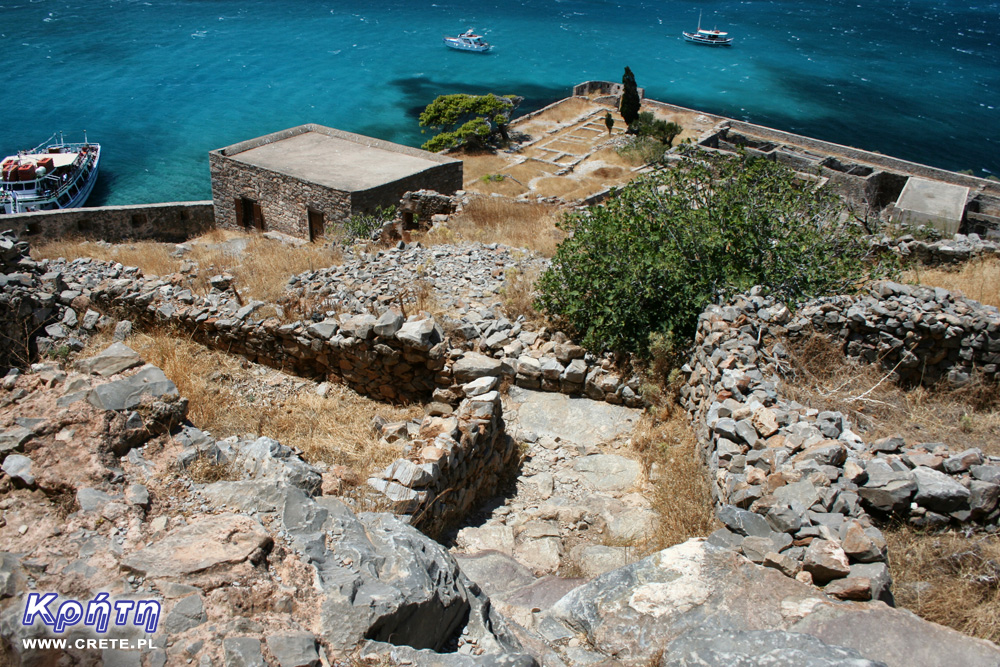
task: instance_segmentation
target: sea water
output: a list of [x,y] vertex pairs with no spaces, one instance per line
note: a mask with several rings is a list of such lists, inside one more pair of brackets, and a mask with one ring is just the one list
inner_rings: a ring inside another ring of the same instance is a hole
[[[945,168],[1000,176],[1000,3],[995,1],[899,0],[705,0],[692,2],[635,0],[383,0],[0,0],[0,156],[31,147],[60,129],[68,139],[88,138],[103,145],[102,169],[92,206],[210,198],[207,151],[302,123],[317,123],[418,147],[427,138],[417,125],[418,112],[438,94],[492,92],[525,96],[524,112],[568,95],[575,83],[591,79],[619,80],[626,64],[652,98]],[[474,27],[496,46],[488,55],[446,49],[440,38]],[[700,12],[702,27],[719,27],[735,38],[732,48],[709,48],[683,42],[680,32],[696,28]]]

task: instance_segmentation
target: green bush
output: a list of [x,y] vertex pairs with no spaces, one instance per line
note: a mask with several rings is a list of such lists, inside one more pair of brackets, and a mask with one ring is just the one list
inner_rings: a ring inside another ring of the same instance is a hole
[[370,239],[374,232],[382,227],[386,223],[396,218],[396,206],[387,206],[378,208],[374,214],[363,213],[354,215],[344,222],[340,236],[345,240],[350,241],[356,239]]
[[617,149],[617,153],[624,158],[640,165],[652,164],[661,161],[668,148],[661,142],[651,137],[631,137],[631,140]]
[[682,133],[683,129],[679,124],[661,119],[657,119],[652,112],[647,111],[639,113],[637,119],[629,128],[630,133],[635,134],[640,137],[649,137],[655,139],[663,144],[668,148],[672,145],[673,141],[678,135]]
[[871,258],[861,227],[844,215],[842,202],[831,193],[816,190],[812,183],[801,183],[789,169],[768,160],[695,153],[672,169],[661,169],[626,186],[605,203],[568,216],[561,225],[570,235],[560,246],[548,271],[538,280],[538,306],[560,320],[592,349],[648,354],[651,334],[667,336],[656,341],[684,341],[694,333],[699,313],[709,303],[757,285],[791,303],[820,294],[848,291],[867,280],[886,273],[889,268]]

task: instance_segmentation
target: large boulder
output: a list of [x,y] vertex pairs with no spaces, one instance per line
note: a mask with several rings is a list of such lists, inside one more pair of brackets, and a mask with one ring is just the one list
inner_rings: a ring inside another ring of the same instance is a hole
[[[537,618],[538,631],[569,663],[598,662],[612,658],[624,664],[693,665],[884,665],[910,667],[956,664],[983,666],[1000,664],[1000,649],[991,643],[976,640],[879,603],[840,602],[773,569],[761,567],[731,551],[696,539],[657,553],[642,560],[604,574],[570,592]],[[582,655],[574,640],[589,648]]]

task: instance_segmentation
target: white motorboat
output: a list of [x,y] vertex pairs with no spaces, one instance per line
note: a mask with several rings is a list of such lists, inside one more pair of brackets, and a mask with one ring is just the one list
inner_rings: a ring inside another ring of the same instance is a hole
[[83,206],[92,191],[97,179],[101,148],[99,144],[88,142],[85,135],[83,143],[66,143],[61,136],[57,142],[54,136],[33,149],[20,151],[15,155],[5,157],[0,165],[0,212],[6,214],[63,209]]
[[730,46],[734,38],[728,37],[728,33],[720,31],[716,29],[708,30],[701,28],[701,13],[699,13],[698,29],[694,33],[684,32],[682,33],[686,41],[698,44],[713,46]]
[[491,45],[484,41],[483,37],[477,34],[471,28],[456,37],[445,36],[443,40],[446,46],[458,50],[474,52],[486,52],[490,50]]

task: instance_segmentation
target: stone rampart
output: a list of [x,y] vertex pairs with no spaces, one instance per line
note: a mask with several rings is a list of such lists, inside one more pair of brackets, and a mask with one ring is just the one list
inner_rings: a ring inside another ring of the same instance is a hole
[[[781,337],[843,330],[847,353],[860,350],[862,359],[868,359],[866,345],[891,347],[900,327],[908,327],[917,358],[929,363],[945,350],[935,369],[944,376],[945,363],[953,363],[952,378],[976,357],[976,341],[963,349],[963,340],[982,333],[985,348],[1000,344],[1000,318],[990,309],[931,290],[906,289],[890,283],[881,285],[876,296],[828,299],[807,303],[794,317],[783,304],[753,293],[736,297],[728,306],[711,306],[701,315],[693,357],[684,369],[688,379],[680,394],[697,430],[704,460],[708,463],[719,517],[726,526],[711,537],[709,541],[740,551],[755,561],[825,587],[829,594],[848,599],[891,598],[885,539],[871,519],[895,516],[922,528],[974,521],[995,525],[999,517],[1000,461],[988,459],[978,450],[953,451],[941,443],[908,443],[896,436],[868,443],[841,412],[819,412],[782,396],[782,367],[788,367]],[[973,350],[969,359],[949,359],[952,349]],[[957,347],[939,347],[947,339]],[[961,327],[967,336],[948,329]]]
[[212,201],[195,201],[137,205],[82,208],[5,215],[0,218],[0,229],[10,229],[23,240],[69,238],[115,242],[129,240],[148,240],[177,243],[204,233],[214,226]]

